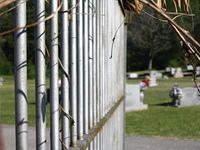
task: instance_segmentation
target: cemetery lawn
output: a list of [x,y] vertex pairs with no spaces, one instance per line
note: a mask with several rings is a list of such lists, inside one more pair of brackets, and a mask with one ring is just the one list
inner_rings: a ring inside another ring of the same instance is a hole
[[[167,80],[158,80],[159,86],[155,87],[150,87],[145,90],[145,98],[144,103],[148,104],[149,106],[148,110],[141,111],[137,112],[132,112],[126,113],[126,135],[133,136],[143,136],[171,138],[184,139],[200,140],[200,106],[187,107],[183,108],[176,108],[168,105],[171,100],[168,95],[170,90],[174,83],[178,83],[181,88],[186,87],[190,87],[194,86],[192,78],[174,79],[172,78]],[[127,83],[138,83],[140,80],[128,80]]]
[[[0,86],[0,124],[15,124],[15,109],[14,102],[15,104],[14,93],[14,82],[13,77],[9,76],[5,76],[7,77],[4,77],[5,81],[3,86]],[[28,97],[28,124],[31,126],[35,126],[35,80],[28,80],[28,91],[27,89]],[[47,115],[47,123],[49,126],[49,115]],[[49,114],[49,106],[48,104],[47,110],[47,114]]]

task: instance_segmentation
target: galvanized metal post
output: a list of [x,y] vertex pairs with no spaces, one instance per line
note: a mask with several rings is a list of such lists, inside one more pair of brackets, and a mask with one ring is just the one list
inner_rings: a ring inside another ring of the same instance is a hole
[[73,147],[77,146],[77,39],[76,22],[76,0],[72,0],[71,2],[70,0],[70,7],[73,8],[71,11],[70,31],[70,67],[70,104],[70,113],[75,122],[71,128],[71,143]]
[[102,116],[104,116],[106,112],[105,111],[106,95],[106,90],[107,90],[105,86],[105,54],[106,50],[105,43],[105,37],[106,39],[105,35],[106,33],[104,32],[107,32],[105,24],[105,19],[107,16],[107,14],[105,14],[105,2],[107,1],[103,0],[102,3],[101,10],[102,8],[102,32],[101,30],[102,38],[102,90],[103,88],[102,94],[103,98],[102,96]]
[[[26,34],[26,30],[25,28],[15,32],[15,52],[14,50],[15,60],[15,100],[16,128],[16,150],[28,150],[27,138],[28,132],[28,128],[27,130],[28,125],[28,121],[27,108],[28,104],[27,93],[27,49]],[[26,25],[26,4],[27,3],[22,0],[17,0],[16,3],[15,19],[16,27],[22,27]]]
[[99,122],[100,118],[100,33],[99,31],[100,27],[99,29],[100,25],[100,16],[99,7],[100,1],[97,0],[96,3],[96,73],[97,71],[96,76],[96,88],[97,92],[95,93],[97,93],[96,100],[97,101],[96,104],[97,114],[96,112],[97,116],[97,122]]
[[[51,135],[51,149],[54,150],[58,150],[59,148],[59,96],[58,91],[59,93],[58,80],[58,14],[55,14],[53,18],[51,20],[51,68],[50,87],[50,96],[51,122],[51,131],[50,129]],[[56,0],[51,0],[51,11],[52,13],[56,12],[58,5],[58,1]]]
[[[103,50],[104,52],[103,45],[103,20],[104,16],[103,11],[103,2],[105,0],[102,0],[101,2],[100,0],[99,9],[99,16],[100,14],[99,19],[100,17],[99,33],[100,37],[99,42],[100,43],[99,46],[100,51],[99,53],[100,61],[99,59],[100,63],[100,119],[102,119],[104,115],[103,113],[104,111],[103,112],[104,106],[103,108],[104,104],[104,83],[103,85],[104,79],[104,67],[103,69],[104,63],[103,65],[104,61],[104,55]],[[101,144],[101,150],[104,150],[104,142],[103,138],[104,134],[104,127],[101,132],[100,138],[101,140],[100,146]]]
[[[92,20],[93,28],[93,58],[92,56],[93,60],[92,58],[93,62],[93,117],[94,127],[96,124],[97,120],[96,115],[97,117],[97,112],[96,107],[97,109],[96,105],[97,97],[96,91],[97,93],[96,86],[96,73],[97,75],[96,68],[96,51],[97,53],[96,48],[97,48],[96,45],[97,40],[96,39],[96,0],[93,0],[92,7],[92,16],[93,16]],[[97,142],[94,142],[94,146],[96,143]]]
[[89,36],[88,29],[88,17],[89,19],[88,15],[89,11],[88,13],[88,0],[85,0],[84,3],[84,133],[87,134],[88,134],[89,128],[89,112],[88,114],[89,109],[88,104],[89,106],[89,100],[88,102],[89,96],[88,98],[89,89],[88,91],[89,86],[89,82],[88,78],[89,74],[88,69],[89,61],[89,57],[88,53],[89,49],[88,41],[89,37],[88,34]]
[[[68,18],[68,12],[66,12],[68,9],[68,0],[63,0],[63,4],[62,9],[63,12],[61,18],[61,41],[62,39],[61,46],[61,61],[64,68],[65,72],[62,72],[61,85],[61,98],[63,110],[65,113],[69,114],[69,105],[70,107],[69,98],[69,84],[70,80],[68,74],[69,76],[69,44],[68,39],[69,41],[68,34],[69,36],[68,27],[69,23]],[[62,150],[69,149],[70,143],[70,121],[64,113],[62,113]]]
[[89,128],[91,129],[93,126],[93,103],[94,105],[93,100],[94,102],[93,97],[93,24],[92,19],[93,19],[92,15],[93,11],[92,12],[93,5],[92,0],[89,0],[89,117],[90,115],[89,120]]
[[103,51],[102,46],[102,38],[103,40],[102,35],[102,1],[100,1],[99,8],[99,58],[100,56],[99,60],[100,66],[100,71],[99,69],[100,73],[99,77],[100,79],[100,84],[99,82],[100,86],[99,84],[100,90],[100,97],[99,95],[100,99],[100,119],[101,119],[103,115],[102,113],[103,109],[102,111],[103,101],[103,91],[102,84],[103,80],[102,78],[103,74],[103,70],[102,66],[103,62],[101,61],[103,61],[103,57],[102,52]]
[[[36,146],[37,150],[46,150],[46,141],[47,143],[46,134],[46,88],[45,67],[45,22],[41,22],[41,23],[37,25],[36,32],[36,42],[37,40],[36,47],[36,119]],[[37,21],[40,21],[44,19],[45,17],[45,0],[37,0],[37,11],[36,13]]]
[[82,140],[83,138],[83,30],[83,0],[80,0],[79,2],[78,13],[78,17],[77,22],[78,30],[77,34],[78,38],[78,47],[77,51],[78,55],[78,138]]

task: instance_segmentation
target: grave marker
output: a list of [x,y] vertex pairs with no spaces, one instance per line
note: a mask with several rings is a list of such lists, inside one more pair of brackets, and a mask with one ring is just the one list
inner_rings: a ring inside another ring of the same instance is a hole
[[144,96],[143,92],[140,91],[140,87],[139,84],[126,84],[126,112],[133,111],[144,110],[148,108],[148,105],[143,103],[144,97]]
[[150,74],[150,82],[149,86],[157,86],[158,85],[157,82],[157,71],[151,71]]

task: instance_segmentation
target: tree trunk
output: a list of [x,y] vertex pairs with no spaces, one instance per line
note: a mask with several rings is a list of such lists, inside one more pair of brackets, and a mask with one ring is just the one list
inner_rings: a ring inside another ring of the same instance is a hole
[[153,60],[153,56],[151,56],[149,62],[149,64],[148,69],[151,70],[152,70]]

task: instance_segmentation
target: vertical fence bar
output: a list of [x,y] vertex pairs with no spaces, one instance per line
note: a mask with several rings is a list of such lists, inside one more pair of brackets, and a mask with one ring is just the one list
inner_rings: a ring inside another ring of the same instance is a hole
[[[51,68],[50,87],[50,100],[51,118],[51,131],[50,129],[51,135],[51,149],[54,150],[58,150],[59,148],[59,106],[58,83],[58,16],[56,13],[53,18],[51,20]],[[58,5],[58,1],[56,0],[52,0],[51,3],[51,12],[54,13],[56,12]]]
[[[27,49],[26,34],[26,30],[25,28],[15,32],[15,52],[14,56],[15,60],[15,100],[16,128],[16,150],[27,150],[28,148],[27,141],[28,129],[27,131],[28,121],[27,108],[28,104],[27,93]],[[27,3],[22,0],[17,0],[15,15],[16,22],[16,27],[22,27],[26,25],[26,4]]]
[[[96,107],[97,109],[96,104],[97,99],[96,95],[97,97],[96,91],[97,93],[96,86],[96,73],[97,75],[96,68],[96,41],[97,43],[96,38],[96,0],[93,0],[92,7],[92,14],[93,18],[92,16],[93,32],[93,58],[92,56],[93,60],[92,58],[93,62],[93,67],[92,65],[93,69],[93,121],[95,126],[97,121],[96,117],[97,113]],[[96,144],[96,142],[93,143]]]
[[[100,59],[99,50],[100,52],[99,45],[100,36],[99,33],[99,27],[100,23],[99,18],[99,1],[97,0],[96,3],[96,95],[97,93],[96,100],[96,108],[97,112],[96,114],[97,124],[100,120],[100,108],[99,110],[100,106],[100,77],[99,79],[100,75]],[[100,150],[100,131],[97,136],[97,145],[96,150]]]
[[92,17],[93,19],[92,15],[93,11],[92,12],[93,5],[92,0],[89,0],[89,117],[90,115],[89,120],[89,128],[91,129],[93,126],[93,30]]
[[[69,56],[68,33],[68,24],[69,26],[68,17],[68,12],[66,12],[68,9],[68,0],[63,0],[62,13],[63,11],[61,18],[61,41],[62,39],[61,48],[61,60],[64,70],[62,73],[61,84],[61,90],[62,106],[65,113],[69,114],[69,104],[70,106],[69,99],[69,84],[70,80],[68,76],[67,76],[69,73]],[[70,129],[69,131],[70,125],[70,121],[64,113],[62,113],[62,150],[69,149],[70,143]]]
[[78,13],[78,17],[77,22],[78,30],[77,34],[78,38],[78,138],[82,140],[83,138],[83,0],[80,0],[79,2]]
[[[100,101],[101,101],[100,105],[101,115],[100,113],[101,119],[102,119],[104,115],[104,54],[103,39],[103,20],[104,16],[103,9],[103,3],[104,5],[103,1],[105,1],[104,0],[100,1],[100,7],[99,5],[100,9],[100,27],[99,31],[100,37],[100,90],[101,88],[100,93]],[[101,134],[101,150],[104,150],[104,129],[103,127]]]
[[70,30],[70,104],[71,110],[70,108],[70,113],[75,122],[71,127],[71,145],[75,147],[77,144],[77,43],[76,18],[76,0],[72,0],[70,1],[71,13]]
[[97,93],[96,91],[97,95],[96,97],[97,101],[96,105],[97,113],[97,122],[99,122],[100,118],[100,54],[99,56],[100,50],[100,33],[99,31],[100,27],[99,29],[100,24],[100,20],[99,17],[100,19],[99,13],[100,15],[99,10],[99,3],[101,3],[97,0],[96,3],[96,73],[97,71],[96,78],[96,85]]
[[88,50],[89,49],[88,44],[88,37],[89,39],[88,32],[88,15],[89,17],[88,10],[88,0],[85,0],[84,3],[84,133],[87,134],[88,134],[89,124],[89,116],[88,109],[89,111],[88,104],[89,104],[88,101],[88,90],[89,86],[88,82],[89,82],[88,78],[89,74],[88,72],[88,68],[89,62],[88,64],[89,59]]
[[102,33],[101,31],[102,35],[102,59],[103,57],[102,64],[102,90],[103,88],[102,94],[103,98],[102,96],[103,101],[102,106],[102,116],[103,116],[107,113],[105,112],[106,96],[106,90],[107,90],[105,86],[105,61],[106,61],[105,57],[106,59],[105,54],[106,50],[105,39],[106,38],[105,35],[106,34],[105,31],[106,33],[105,19],[107,16],[107,14],[105,14],[105,5],[106,1],[104,0],[102,0],[102,9],[101,7],[102,11]]
[[[41,23],[37,25],[36,32],[36,42],[37,40],[36,47],[36,119],[36,146],[37,150],[46,150],[46,141],[47,143],[46,136],[46,90],[45,65],[45,22],[41,22]],[[45,0],[37,0],[37,11],[36,13],[37,21],[40,21],[44,19],[45,17]]]
[[[97,34],[96,36],[97,30],[97,19],[96,21],[97,15],[97,11],[96,0],[93,0],[93,114],[94,126],[96,126],[97,122],[97,65],[96,67],[97,63],[97,38],[96,40]],[[92,149],[96,150],[98,144],[97,141],[97,136],[96,136],[93,143],[94,143],[93,147],[95,147]]]

